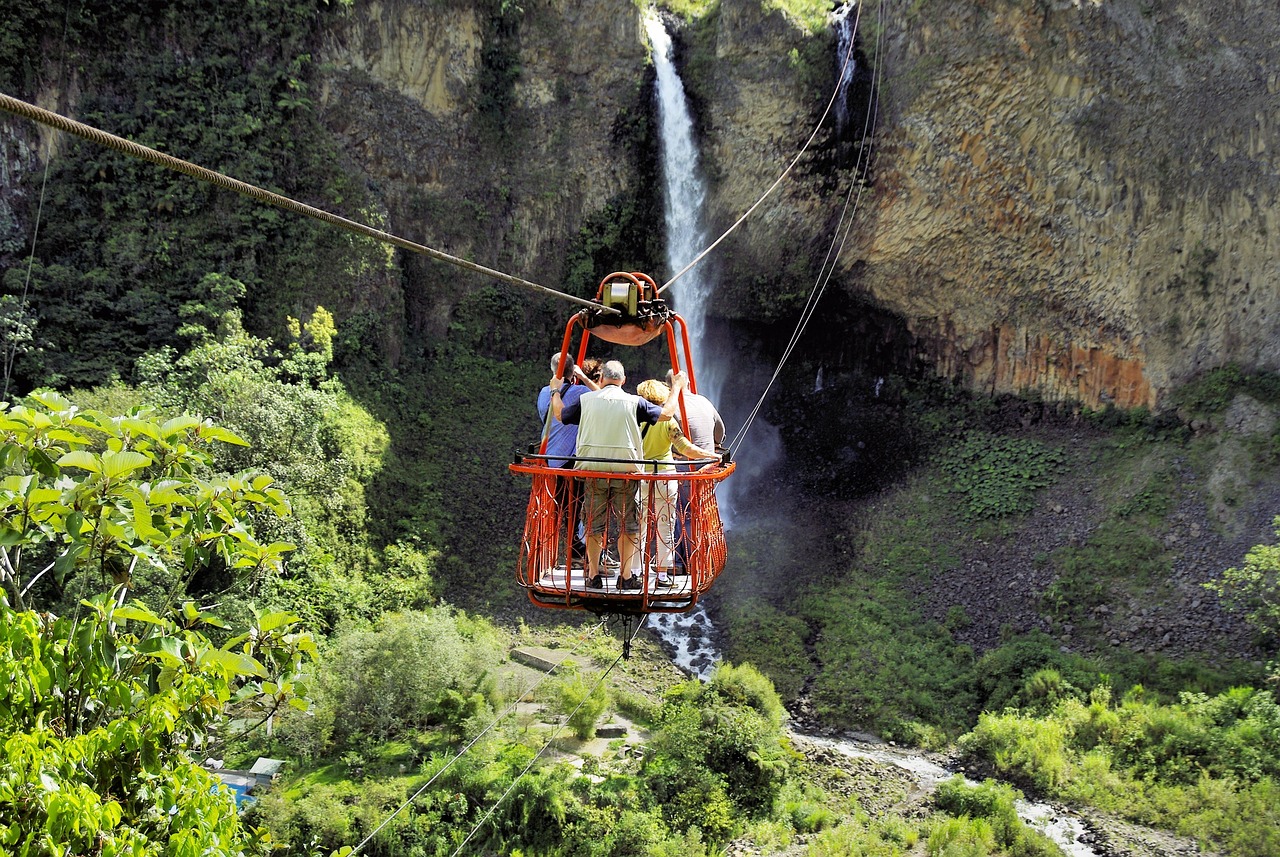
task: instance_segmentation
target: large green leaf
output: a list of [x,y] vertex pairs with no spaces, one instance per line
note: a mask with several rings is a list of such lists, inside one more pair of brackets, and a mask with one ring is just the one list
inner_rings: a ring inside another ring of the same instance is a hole
[[120,420],[121,427],[127,429],[135,435],[140,434],[151,438],[155,440],[161,440],[160,430],[150,421],[133,417],[127,417]]
[[184,662],[183,642],[179,639],[169,636],[159,636],[145,639],[137,645],[137,650],[142,653],[155,655],[163,661],[172,665],[179,665]]
[[28,453],[28,460],[33,469],[39,473],[50,478],[54,478],[59,475],[59,471],[58,467],[46,452],[37,448],[32,448]]
[[151,464],[152,460],[146,455],[133,451],[105,452],[102,457],[102,474],[109,479],[119,478]]
[[165,622],[162,618],[145,607],[136,604],[118,607],[112,613],[113,619],[133,620],[145,622],[151,624],[163,626]]
[[164,439],[171,439],[177,435],[201,425],[201,420],[193,416],[187,415],[183,415],[169,420],[162,424],[159,429],[160,433]]
[[198,660],[199,664],[213,664],[224,668],[238,675],[251,675],[259,677],[265,677],[267,672],[264,666],[253,658],[242,653],[223,649],[211,649],[201,652]]
[[216,440],[239,446],[249,446],[248,442],[243,439],[233,432],[227,429],[216,426],[207,425],[202,427],[199,432],[200,436],[212,440]]
[[59,467],[72,467],[86,470],[93,473],[102,473],[102,462],[99,456],[85,450],[73,450],[62,455],[58,462]]
[[257,623],[258,629],[264,633],[269,632],[281,627],[296,623],[300,621],[299,617],[294,614],[283,611],[269,613],[261,617]]

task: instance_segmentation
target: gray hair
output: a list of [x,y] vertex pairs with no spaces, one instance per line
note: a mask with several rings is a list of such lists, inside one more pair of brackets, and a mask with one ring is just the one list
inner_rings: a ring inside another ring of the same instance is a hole
[[610,360],[603,364],[602,375],[603,380],[615,380],[620,381],[625,380],[625,370],[620,361],[614,360]]
[[550,368],[553,373],[555,373],[559,370],[559,366],[561,357],[561,352],[556,352],[552,357],[550,363]]

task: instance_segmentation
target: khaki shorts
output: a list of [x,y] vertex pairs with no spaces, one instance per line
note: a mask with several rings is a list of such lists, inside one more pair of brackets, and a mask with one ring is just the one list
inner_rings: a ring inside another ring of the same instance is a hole
[[604,533],[611,519],[619,522],[622,530],[629,534],[638,534],[639,528],[636,480],[582,477],[585,485],[583,508],[583,522],[587,532],[592,535]]

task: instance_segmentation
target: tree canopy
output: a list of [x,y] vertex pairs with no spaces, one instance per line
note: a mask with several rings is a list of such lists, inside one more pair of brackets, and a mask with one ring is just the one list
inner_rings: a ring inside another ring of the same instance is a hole
[[[192,581],[213,565],[250,580],[276,572],[292,544],[258,541],[254,521],[289,514],[288,501],[264,474],[218,475],[213,452],[219,443],[244,444],[236,435],[206,420],[188,416],[162,420],[140,411],[119,418],[80,408],[56,395],[42,394],[0,410],[0,576],[5,592],[0,609],[0,846],[19,855],[251,853],[266,849],[266,835],[242,826],[231,795],[191,759],[214,748],[229,728],[244,731],[269,722],[286,707],[308,707],[303,669],[316,655],[315,643],[288,612],[257,613],[238,633],[212,612],[186,597]],[[36,604],[59,609],[60,613],[28,609]]]

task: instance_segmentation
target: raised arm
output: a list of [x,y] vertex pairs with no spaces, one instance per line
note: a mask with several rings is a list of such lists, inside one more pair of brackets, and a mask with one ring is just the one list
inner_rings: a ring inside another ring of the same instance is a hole
[[565,383],[563,378],[553,377],[550,382],[551,392],[550,409],[553,416],[557,421],[561,420],[563,409],[563,388]]
[[670,393],[662,409],[662,419],[670,419],[676,412],[679,406],[679,401],[680,393],[684,390],[687,385],[687,376],[682,372],[676,372],[672,379],[672,385]]

